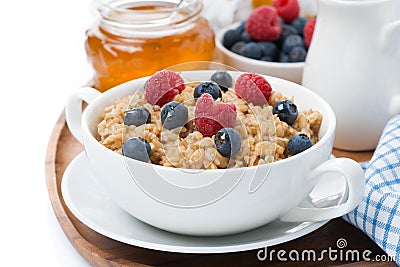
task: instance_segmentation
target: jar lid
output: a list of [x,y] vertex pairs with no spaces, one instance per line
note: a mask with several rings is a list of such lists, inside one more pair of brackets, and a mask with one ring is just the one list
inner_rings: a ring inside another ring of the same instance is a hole
[[139,0],[99,0],[97,4],[97,9],[100,16],[100,26],[112,34],[125,37],[134,37],[153,38],[173,35],[187,30],[192,27],[194,23],[199,17],[202,11],[203,5],[201,0],[157,0],[153,1]]

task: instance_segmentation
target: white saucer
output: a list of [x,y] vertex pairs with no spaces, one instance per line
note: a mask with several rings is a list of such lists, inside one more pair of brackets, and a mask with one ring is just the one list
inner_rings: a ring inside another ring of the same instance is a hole
[[[75,216],[88,227],[101,234],[115,240],[128,244],[151,249],[171,252],[190,253],[221,253],[242,251],[262,248],[286,242],[303,236],[319,228],[329,221],[315,222],[285,223],[278,220],[251,231],[234,235],[219,237],[199,237],[180,235],[164,231],[141,222],[118,207],[107,195],[104,189],[97,182],[90,170],[86,155],[82,152],[70,163],[65,172],[62,181],[62,194],[68,207]],[[332,195],[328,198],[318,199],[315,195],[309,198],[318,203],[326,203],[325,199],[330,200],[336,196],[336,202],[341,202],[344,196],[337,197],[338,193]],[[334,185],[331,178],[329,187],[334,186],[340,193],[343,188],[343,182],[339,178]],[[308,201],[303,203],[304,206],[316,206]]]

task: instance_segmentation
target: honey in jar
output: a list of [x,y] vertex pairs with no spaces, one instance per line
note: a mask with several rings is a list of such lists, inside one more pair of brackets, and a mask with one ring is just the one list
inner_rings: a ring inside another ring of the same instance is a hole
[[99,15],[98,23],[86,31],[85,49],[89,60],[94,70],[94,82],[97,89],[104,91],[112,87],[127,81],[152,74],[157,71],[181,63],[195,61],[212,61],[215,46],[214,39],[214,33],[207,20],[201,17],[202,5],[201,0],[160,0],[156,1],[134,0],[100,0],[97,10]]
[[263,5],[267,5],[272,6],[273,2],[273,0],[252,0],[252,6],[255,8],[259,7]]

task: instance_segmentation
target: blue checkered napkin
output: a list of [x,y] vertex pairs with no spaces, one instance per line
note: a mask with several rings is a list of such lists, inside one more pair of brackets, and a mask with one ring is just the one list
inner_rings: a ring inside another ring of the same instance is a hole
[[384,130],[375,153],[370,161],[361,164],[365,172],[366,182],[366,189],[362,201],[356,209],[344,216],[344,219],[350,222],[363,231],[383,249],[389,256],[395,256],[396,263],[400,266],[400,115],[397,115],[389,121]]

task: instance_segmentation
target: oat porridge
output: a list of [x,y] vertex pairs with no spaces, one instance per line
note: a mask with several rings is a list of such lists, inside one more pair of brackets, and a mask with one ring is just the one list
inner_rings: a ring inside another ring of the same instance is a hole
[[298,111],[293,98],[272,89],[267,81],[261,75],[244,73],[238,77],[234,83],[228,72],[220,71],[215,73],[209,82],[184,82],[180,75],[171,71],[159,71],[147,81],[144,92],[138,91],[121,99],[116,99],[115,103],[105,108],[98,125],[98,141],[107,148],[125,156],[163,166],[196,169],[208,169],[231,168],[254,166],[284,159],[301,152],[318,142],[318,135],[323,116],[313,109]]

